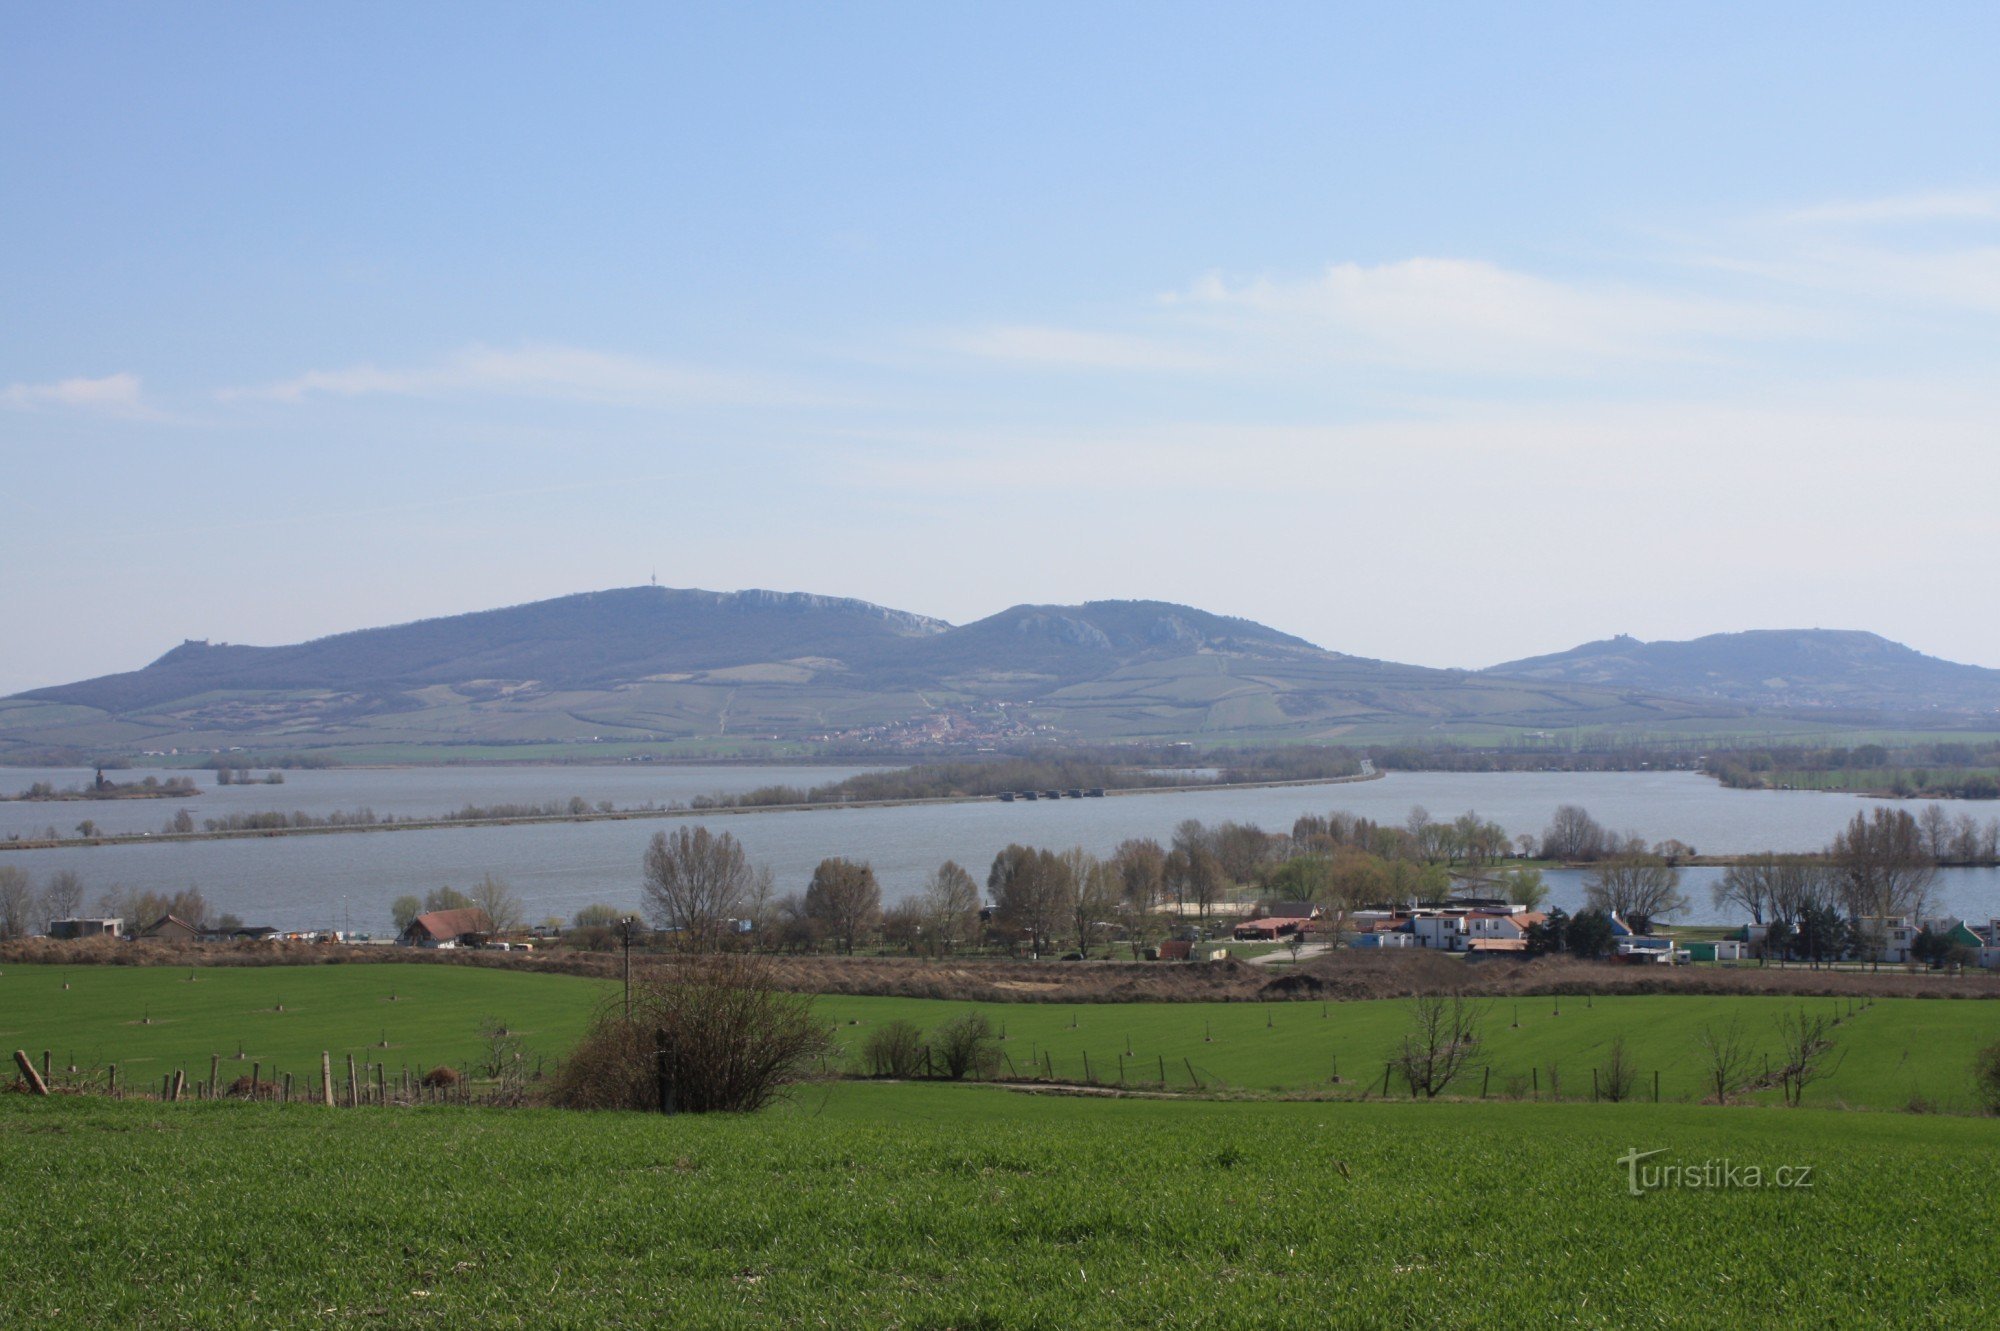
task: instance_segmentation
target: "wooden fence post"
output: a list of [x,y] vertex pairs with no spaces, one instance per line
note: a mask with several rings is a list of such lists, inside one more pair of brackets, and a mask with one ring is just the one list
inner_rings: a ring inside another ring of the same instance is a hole
[[324,1050],[322,1056],[321,1081],[321,1097],[325,1107],[334,1107],[335,1103],[332,1076],[332,1069],[330,1052]]
[[211,1054],[211,1069],[208,1086],[208,1096],[211,1100],[215,1098],[218,1090],[219,1068],[219,1055]]
[[350,1108],[358,1105],[355,1062],[354,1057],[351,1053],[346,1056],[348,1103]]
[[261,1089],[261,1060],[254,1061],[251,1076],[250,1097],[253,1101],[260,1097]]
[[51,1079],[52,1064],[51,1051],[46,1049],[42,1051],[41,1062],[41,1074],[45,1086]]
[[1660,1099],[1660,1074],[1657,1069],[1653,1075],[1653,1087],[1654,1093],[1653,1098],[1655,1103],[1659,1103]]
[[283,1078],[283,1103],[289,1103],[292,1097],[292,1073],[286,1072]]
[[1595,1102],[1599,1099],[1599,1077],[1597,1068],[1592,1068],[1592,1101]]
[[1094,1080],[1087,1051],[1083,1051],[1082,1058],[1087,1084],[1094,1084]]
[[1202,1085],[1198,1076],[1192,1066],[1191,1059],[1184,1059],[1191,1081],[1196,1089],[1202,1089]]
[[46,1082],[38,1072],[25,1050],[16,1050],[14,1056],[18,1067],[32,1094],[46,1097],[49,1093]]
[[117,1064],[110,1064],[107,1068],[107,1094],[114,1097],[117,1095]]
[[1389,1094],[1390,1079],[1393,1071],[1393,1062],[1385,1063],[1385,1070],[1383,1086],[1381,1094],[1385,1097]]
[[1167,1085],[1164,1069],[1164,1057],[1162,1053],[1159,1057],[1159,1085],[1163,1091]]
[[1483,1099],[1488,1097],[1488,1093],[1490,1086],[1490,1075],[1491,1071],[1490,1064],[1483,1069],[1481,1097]]

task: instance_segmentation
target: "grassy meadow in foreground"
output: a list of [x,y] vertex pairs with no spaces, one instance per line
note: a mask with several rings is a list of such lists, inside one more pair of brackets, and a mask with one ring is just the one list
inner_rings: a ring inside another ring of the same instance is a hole
[[[1379,1104],[1105,1100],[1027,1095],[993,1088],[840,1084],[753,1119],[475,1109],[362,1109],[0,1098],[0,1323],[11,1325],[951,1326],[1224,1326],[1632,1324],[1985,1324],[2000,1313],[1986,1248],[1964,1225],[1984,1212],[2000,1148],[1989,1124],[1965,1119],[1641,1105]],[[1760,1187],[1630,1189],[1634,1147],[1690,1173],[1711,1160],[1761,1170]]]
[[[57,1067],[119,1064],[124,1085],[145,1086],[176,1067],[205,1078],[211,1054],[223,1056],[225,1081],[261,1062],[265,1073],[315,1069],[322,1050],[398,1068],[470,1063],[479,1054],[481,1019],[497,1017],[549,1065],[575,1040],[598,1005],[616,999],[616,984],[568,976],[431,963],[262,968],[8,967],[0,973],[0,1047],[52,1051]],[[1776,1018],[1801,1007],[1840,1016],[1831,1076],[1807,1090],[1807,1103],[1902,1110],[1916,1098],[1947,1109],[1971,1107],[1970,1070],[1977,1049],[2000,1038],[2000,1003],[1944,999],[1796,999],[1677,995],[1499,999],[1485,1003],[1481,1053],[1454,1094],[1551,1094],[1585,1098],[1614,1038],[1623,1038],[1647,1099],[1658,1071],[1662,1100],[1697,1099],[1703,1092],[1699,1032],[1734,1021],[1757,1053],[1777,1053]],[[1407,1003],[1378,1000],[1335,1003],[986,1004],[981,1010],[1006,1034],[1004,1070],[1024,1077],[1037,1065],[1064,1080],[1092,1079],[1157,1085],[1163,1064],[1168,1087],[1380,1094],[1384,1067],[1410,1024]],[[870,1029],[899,1018],[930,1030],[968,1005],[934,1000],[826,996],[817,1005],[855,1061]]]

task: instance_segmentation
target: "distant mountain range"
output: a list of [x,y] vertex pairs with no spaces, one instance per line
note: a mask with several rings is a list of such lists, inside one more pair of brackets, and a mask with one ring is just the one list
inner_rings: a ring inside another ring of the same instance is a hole
[[1764,630],[1711,635],[1687,641],[1644,642],[1626,635],[1585,644],[1565,652],[1505,663],[1480,672],[1484,676],[1649,692],[1685,698],[1721,700],[1759,709],[1838,709],[1843,711],[1992,713],[2000,707],[2000,670],[1951,662],[1926,655],[1870,632],[1817,630]]
[[964,626],[850,599],[766,591],[723,593],[638,586],[267,647],[186,641],[143,669],[0,699],[0,753],[320,750],[352,757],[498,756],[587,743],[600,753],[763,751],[773,744],[916,750],[1042,740],[1190,740],[1217,743],[1433,738],[1481,744],[1528,732],[1587,727],[1669,732],[1738,729],[1801,712],[1991,714],[2000,709],[2000,673],[1931,659],[1869,634],[1806,632],[1719,635],[1689,643],[1643,643],[1624,637],[1475,672],[1430,669],[1345,655],[1250,621],[1152,600],[1018,606]]

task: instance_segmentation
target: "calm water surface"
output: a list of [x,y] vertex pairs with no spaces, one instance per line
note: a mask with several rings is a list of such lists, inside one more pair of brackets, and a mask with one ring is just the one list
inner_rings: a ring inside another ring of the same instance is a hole
[[[1284,830],[1302,813],[1341,809],[1398,822],[1418,803],[1440,818],[1473,809],[1514,832],[1540,832],[1559,803],[1581,803],[1607,826],[1656,840],[1674,836],[1710,853],[1820,849],[1852,814],[1882,801],[1813,793],[1731,791],[1693,773],[1399,773],[1371,782],[1313,787],[1173,793],[1027,804],[991,801],[935,806],[710,816],[775,872],[781,892],[802,891],[814,865],[829,854],[869,860],[882,882],[886,902],[910,895],[941,860],[956,859],[982,879],[994,855],[1011,841],[1107,853],[1128,836],[1167,839],[1181,819],[1240,820]],[[40,876],[58,868],[75,868],[93,890],[115,883],[166,890],[198,885],[216,908],[281,927],[384,929],[393,897],[448,884],[462,888],[493,872],[521,894],[531,918],[568,915],[589,902],[637,905],[641,853],[652,834],[677,822],[642,820],[5,852],[0,859]],[[286,787],[205,789],[201,799],[250,797],[236,808],[332,810],[370,804],[380,812],[432,813],[462,804],[583,797],[628,804],[773,783],[835,779],[838,768],[563,768],[342,770],[289,774]],[[1943,907],[1978,920],[2000,913],[2000,870],[1961,870],[1940,875]],[[1683,878],[1694,920],[1717,919],[1707,886],[1719,871],[1690,869]],[[1581,898],[1581,874],[1552,874],[1554,903],[1573,910]],[[74,821],[120,805],[33,805]],[[156,828],[178,805],[148,800],[140,827]],[[1982,820],[2000,812],[2000,805],[1957,805]]]

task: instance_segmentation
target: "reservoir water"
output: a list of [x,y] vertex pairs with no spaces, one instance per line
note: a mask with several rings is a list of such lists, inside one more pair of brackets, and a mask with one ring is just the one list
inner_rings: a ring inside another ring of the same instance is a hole
[[[1811,792],[1731,791],[1693,772],[1651,773],[1393,773],[1381,780],[1337,785],[1166,793],[1037,803],[985,801],[939,805],[706,815],[709,825],[732,832],[776,877],[780,893],[802,891],[819,859],[836,854],[873,863],[888,903],[906,896],[944,859],[956,859],[982,880],[994,855],[1010,841],[1107,853],[1128,836],[1168,839],[1181,819],[1246,821],[1285,831],[1300,814],[1340,809],[1399,823],[1415,804],[1444,819],[1472,809],[1515,833],[1540,833],[1559,804],[1580,803],[1608,827],[1654,840],[1675,837],[1706,853],[1820,849],[1855,812],[1886,802]],[[168,891],[198,886],[215,909],[283,928],[338,927],[385,931],[392,898],[444,885],[466,888],[488,872],[505,879],[523,899],[529,919],[568,915],[589,902],[637,906],[641,854],[652,835],[681,821],[649,819],[84,847],[0,852],[0,864],[17,865],[39,878],[60,868],[77,870],[92,893],[114,884]],[[815,784],[856,769],[777,767],[655,768],[636,766],[307,770],[288,774],[285,786],[211,787],[187,803],[198,820],[222,810],[295,809],[321,813],[367,805],[382,813],[433,814],[470,803],[609,799],[622,806],[774,784]],[[0,804],[6,816],[33,809],[21,828],[70,827],[86,816],[109,828],[157,829],[183,802]],[[1939,875],[1940,907],[1979,921],[2000,913],[2000,870],[1952,870]],[[1694,907],[1688,920],[1738,922],[1711,907],[1708,886],[1720,870],[1692,869],[1682,879]],[[0,769],[0,782],[16,790],[39,778],[65,785],[89,780],[89,773]],[[1581,873],[1551,874],[1553,903],[1573,910],[1581,901]],[[1969,803],[1951,806],[1985,820],[2000,806]]]

